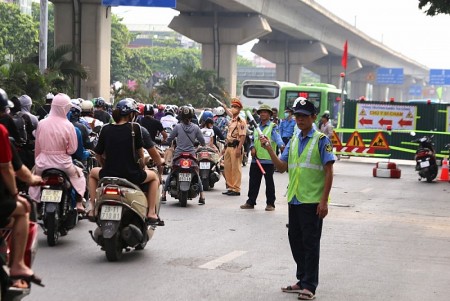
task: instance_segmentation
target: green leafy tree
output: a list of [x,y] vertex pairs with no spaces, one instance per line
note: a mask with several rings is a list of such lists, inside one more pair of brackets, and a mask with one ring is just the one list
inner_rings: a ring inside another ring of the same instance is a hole
[[157,94],[155,97],[155,102],[160,103],[165,103],[183,105],[190,103],[195,107],[212,107],[218,104],[208,96],[209,92],[220,98],[225,100],[227,96],[224,87],[224,79],[221,78],[217,79],[215,71],[209,70],[204,70],[190,66],[184,66],[183,73],[177,76],[174,76],[164,81],[161,85],[156,88]]
[[440,14],[450,14],[450,0],[419,0],[419,6],[418,4],[419,9],[425,9],[425,13],[430,16],[434,16]]
[[0,67],[0,85],[10,96],[27,94],[35,101],[40,102],[38,101],[43,100],[47,86],[44,76],[40,72],[38,66],[34,64],[14,63],[5,64]]
[[49,88],[53,91],[63,92],[69,95],[74,95],[74,90],[73,81],[76,76],[84,80],[88,78],[88,73],[83,65],[80,64],[71,59],[73,50],[75,51],[73,47],[69,45],[61,45],[48,54],[48,66],[45,72],[45,74]]
[[131,69],[128,63],[129,54],[130,50],[128,48],[129,43],[133,39],[133,35],[129,31],[125,25],[121,23],[122,19],[117,16],[113,14],[111,24],[111,81],[123,81],[127,79]]
[[6,63],[5,57],[9,54],[15,62],[21,62],[24,58],[37,53],[39,41],[38,32],[36,25],[33,21],[31,16],[21,13],[19,7],[14,4],[4,3],[0,2],[0,64]]
[[240,55],[238,55],[237,58],[237,66],[242,67],[255,67],[256,65],[250,60]]

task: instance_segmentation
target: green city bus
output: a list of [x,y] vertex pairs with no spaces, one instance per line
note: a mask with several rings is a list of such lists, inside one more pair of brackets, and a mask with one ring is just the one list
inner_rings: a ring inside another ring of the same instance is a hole
[[[286,107],[292,108],[295,100],[299,97],[304,97],[314,104],[318,113],[319,119],[327,109],[330,113],[330,120],[332,120],[333,126],[337,127],[339,118],[339,114],[342,105],[341,96],[342,91],[335,86],[330,84],[320,83],[303,83],[294,87],[290,86],[281,88],[280,95],[279,114],[280,118],[284,118],[284,111]],[[345,92],[343,97],[346,97]]]

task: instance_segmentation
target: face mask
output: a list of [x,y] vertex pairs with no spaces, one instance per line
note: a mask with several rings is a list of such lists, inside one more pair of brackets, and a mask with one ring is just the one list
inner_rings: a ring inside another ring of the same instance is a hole
[[239,112],[240,111],[236,108],[231,108],[231,110],[230,110],[233,115],[237,115]]
[[289,117],[289,113],[284,113],[284,117],[287,118]]

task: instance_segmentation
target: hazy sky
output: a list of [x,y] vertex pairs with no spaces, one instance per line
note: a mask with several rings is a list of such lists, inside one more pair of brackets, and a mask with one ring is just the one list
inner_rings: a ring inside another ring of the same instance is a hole
[[[431,17],[426,16],[418,7],[418,0],[315,0],[321,5],[350,24],[391,48],[433,69],[450,69],[450,15],[446,15]],[[124,18],[124,22],[129,23],[160,24],[168,24],[173,17],[179,13],[174,10],[165,8],[119,7],[113,8],[113,12]],[[238,47],[240,52],[248,55],[252,44]],[[351,44],[348,49],[351,53]]]

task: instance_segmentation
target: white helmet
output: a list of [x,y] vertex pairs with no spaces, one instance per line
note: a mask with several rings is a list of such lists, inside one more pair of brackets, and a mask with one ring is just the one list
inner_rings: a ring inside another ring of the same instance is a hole
[[175,113],[174,109],[170,106],[166,106],[166,108],[164,110],[164,114],[167,115],[169,114],[175,117]]
[[50,93],[49,92],[46,96],[46,99],[49,100],[53,100],[54,96],[54,94]]
[[93,107],[94,107],[93,103],[89,100],[83,100],[85,101],[81,102],[81,105],[80,105],[83,112],[89,112],[93,111]]
[[223,116],[221,115],[225,114],[225,109],[222,107],[218,107],[213,109],[213,114],[217,116]]

